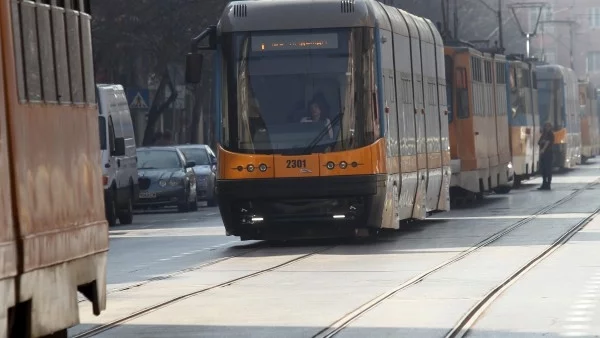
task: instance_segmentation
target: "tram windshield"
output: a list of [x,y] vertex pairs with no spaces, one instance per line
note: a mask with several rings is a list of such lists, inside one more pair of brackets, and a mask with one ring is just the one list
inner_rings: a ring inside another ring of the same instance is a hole
[[555,131],[565,127],[564,114],[564,102],[561,87],[559,81],[555,80],[538,78],[538,99],[539,105],[540,125],[549,122],[553,124]]
[[223,145],[228,149],[248,153],[302,153],[340,151],[364,146],[374,141],[377,128],[373,110],[373,95],[375,91],[373,72],[374,56],[372,30],[364,29],[345,29],[341,30],[321,30],[235,33],[225,39],[223,55],[226,63],[227,82],[223,113]]

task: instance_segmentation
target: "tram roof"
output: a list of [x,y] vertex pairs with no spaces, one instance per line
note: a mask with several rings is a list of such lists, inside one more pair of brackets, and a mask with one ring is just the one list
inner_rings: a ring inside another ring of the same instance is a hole
[[432,43],[437,42],[441,43],[441,37],[434,24],[427,19],[413,15],[402,10],[385,5],[375,0],[241,0],[230,2],[226,7],[219,21],[218,28],[221,33],[244,31],[257,31],[299,29],[339,28],[362,27],[377,27],[406,36],[414,36]]
[[574,71],[571,69],[558,64],[541,64],[536,66],[537,71],[539,79],[550,78],[555,78],[555,79],[567,77],[575,76]]

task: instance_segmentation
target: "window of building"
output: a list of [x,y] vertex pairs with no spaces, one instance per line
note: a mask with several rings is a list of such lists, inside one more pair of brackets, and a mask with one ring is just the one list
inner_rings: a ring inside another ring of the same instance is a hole
[[552,64],[556,64],[556,53],[552,51],[546,51],[544,54],[544,58],[546,62]]
[[600,72],[600,51],[595,51],[591,52],[588,52],[587,59],[587,72]]
[[542,10],[542,14],[540,18],[540,24],[539,22],[538,32],[548,33],[550,34],[554,34],[555,29],[555,25],[551,23],[544,23],[544,21],[550,21],[554,19],[554,12],[552,7],[551,6],[547,6]]
[[594,7],[596,8],[591,8],[590,13],[590,27],[596,28],[600,28],[600,7]]

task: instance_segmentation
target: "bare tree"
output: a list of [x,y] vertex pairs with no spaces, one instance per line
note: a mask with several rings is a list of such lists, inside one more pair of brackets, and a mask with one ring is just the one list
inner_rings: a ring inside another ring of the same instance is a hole
[[[215,23],[225,4],[226,0],[205,0],[201,1],[191,0],[139,0],[133,1],[111,0],[93,0],[92,4],[93,20],[93,33],[97,81],[123,84],[125,87],[146,88],[151,77],[159,84],[149,111],[143,144],[150,144],[154,132],[156,123],[177,98],[178,92],[169,71],[169,64],[184,65],[185,54],[188,50],[191,38],[209,24]],[[196,107],[190,114],[199,114],[210,109],[210,97],[204,95],[195,101]],[[199,122],[205,120],[200,116],[192,116],[189,120],[192,125],[190,139],[178,141],[197,142]],[[198,92],[204,94],[212,80],[212,73],[208,72]],[[210,67],[210,57],[207,63]]]

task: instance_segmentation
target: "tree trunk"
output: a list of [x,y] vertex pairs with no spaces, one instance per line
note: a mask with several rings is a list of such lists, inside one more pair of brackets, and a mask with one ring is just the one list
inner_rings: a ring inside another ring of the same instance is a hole
[[[151,106],[148,115],[148,119],[142,144],[145,146],[150,146],[154,141],[154,135],[155,125],[164,111],[177,99],[177,92],[173,84],[168,71],[166,70],[162,78]],[[169,87],[171,94],[163,103],[159,103],[164,96],[165,86]]]

